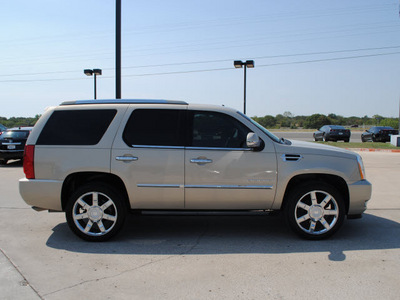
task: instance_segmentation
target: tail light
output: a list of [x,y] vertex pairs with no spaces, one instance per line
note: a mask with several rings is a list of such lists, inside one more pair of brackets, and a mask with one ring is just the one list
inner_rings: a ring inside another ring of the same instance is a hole
[[25,175],[27,179],[35,179],[34,160],[34,154],[35,146],[33,145],[26,145],[24,150],[23,163],[23,168]]

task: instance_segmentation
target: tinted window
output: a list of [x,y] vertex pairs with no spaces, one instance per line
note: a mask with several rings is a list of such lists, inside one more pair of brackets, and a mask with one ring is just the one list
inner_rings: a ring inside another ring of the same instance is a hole
[[246,148],[246,139],[247,135],[250,131],[249,129],[233,117],[221,113],[200,111],[198,112],[192,112],[192,126],[190,134],[191,146],[195,147],[228,148]]
[[130,146],[136,145],[159,146],[184,146],[184,134],[183,130],[185,111],[179,110],[142,109],[138,109],[133,112],[128,121],[123,134],[123,138],[126,144]]
[[54,111],[42,131],[37,142],[38,145],[94,145],[98,143],[104,134],[116,114],[116,110],[65,110],[61,111]]
[[6,139],[6,138],[15,139],[27,139],[29,135],[30,131],[5,131],[1,136],[1,138]]

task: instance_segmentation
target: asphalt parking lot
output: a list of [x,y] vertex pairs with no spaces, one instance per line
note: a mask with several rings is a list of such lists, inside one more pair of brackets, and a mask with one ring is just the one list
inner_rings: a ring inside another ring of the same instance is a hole
[[296,299],[301,298],[334,299],[398,299],[400,292],[399,278],[400,270],[400,198],[399,187],[400,153],[362,153],[369,181],[373,184],[373,192],[369,207],[363,218],[358,220],[346,220],[342,230],[329,240],[319,241],[308,241],[300,239],[287,228],[280,216],[236,214],[230,215],[184,215],[179,217],[158,215],[129,217],[123,230],[117,238],[105,243],[90,243],[82,241],[71,233],[65,221],[64,215],[59,213],[35,212],[24,203],[18,192],[18,179],[24,176],[19,161],[0,168],[0,299],[155,299]]

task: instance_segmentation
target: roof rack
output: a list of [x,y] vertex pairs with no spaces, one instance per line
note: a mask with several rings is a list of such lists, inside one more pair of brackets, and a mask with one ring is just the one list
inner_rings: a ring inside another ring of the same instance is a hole
[[153,99],[103,99],[101,100],[84,100],[66,101],[61,103],[60,105],[74,105],[95,104],[169,104],[188,105],[188,103],[184,101],[173,100]]

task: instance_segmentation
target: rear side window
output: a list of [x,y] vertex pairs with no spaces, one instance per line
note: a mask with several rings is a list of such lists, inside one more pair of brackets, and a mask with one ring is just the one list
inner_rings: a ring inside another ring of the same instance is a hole
[[184,134],[183,130],[185,111],[168,109],[138,109],[133,111],[127,124],[123,134],[123,139],[128,146],[140,145],[143,146],[184,146]]
[[116,114],[117,110],[72,110],[54,111],[47,122],[40,135],[37,142],[37,145],[93,145],[98,144]]

